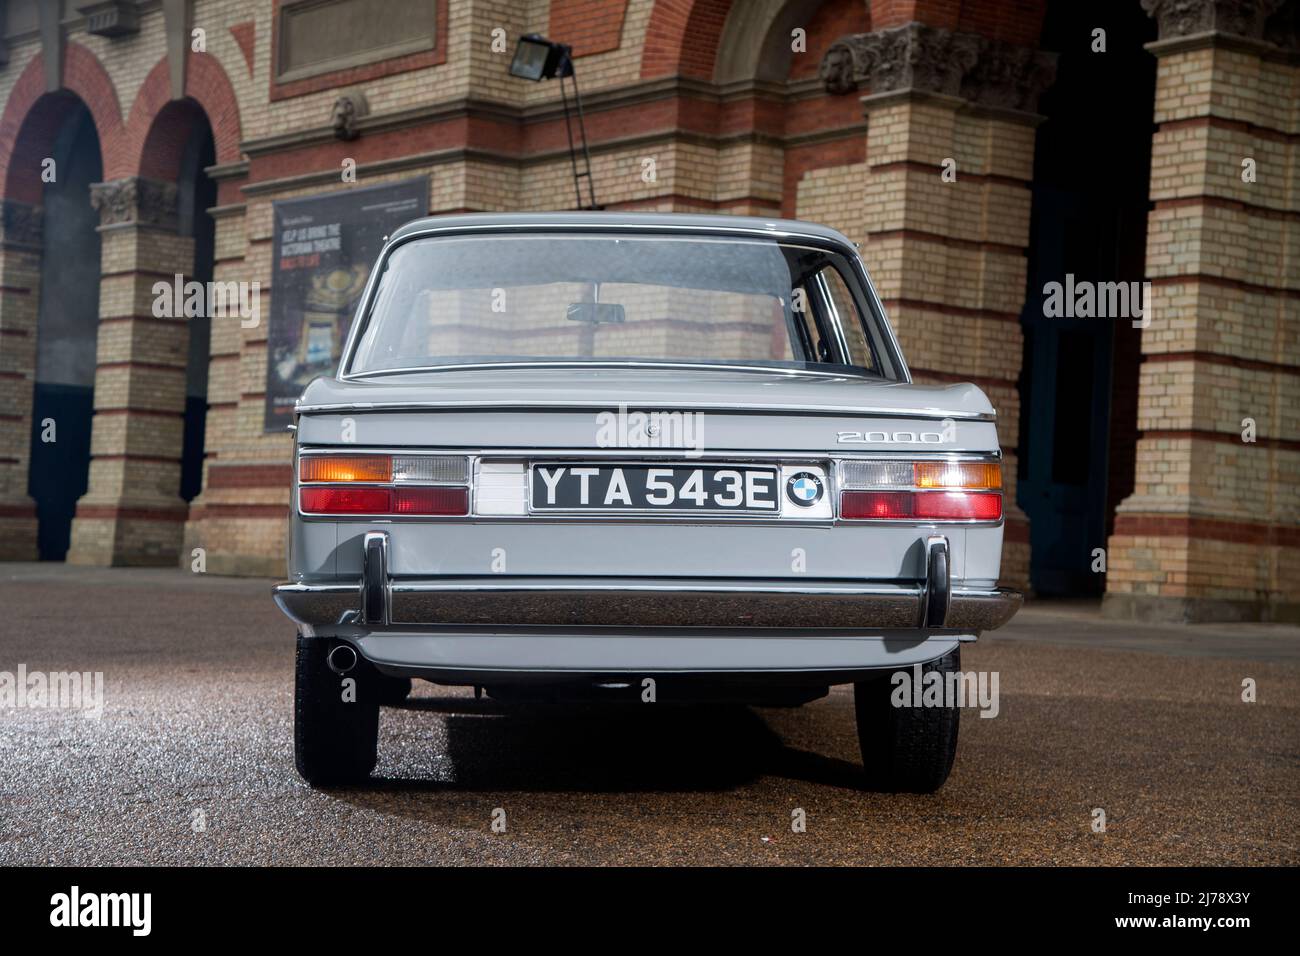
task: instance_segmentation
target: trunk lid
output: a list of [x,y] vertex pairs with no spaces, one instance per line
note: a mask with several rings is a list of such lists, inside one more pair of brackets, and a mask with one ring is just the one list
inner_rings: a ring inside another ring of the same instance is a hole
[[[354,442],[399,447],[512,448],[687,447],[669,444],[643,446],[608,444],[610,426],[636,434],[640,416],[677,412],[693,416],[690,421],[663,420],[660,424],[682,429],[680,436],[708,450],[799,451],[830,453],[874,448],[897,451],[913,445],[937,451],[990,451],[997,448],[992,406],[980,390],[971,384],[932,386],[886,382],[857,376],[808,376],[772,371],[566,367],[535,369],[484,369],[414,374],[362,380],[317,379],[299,402],[301,443],[330,445],[346,443],[344,419],[351,419]],[[529,415],[528,427],[521,427],[521,414]]]

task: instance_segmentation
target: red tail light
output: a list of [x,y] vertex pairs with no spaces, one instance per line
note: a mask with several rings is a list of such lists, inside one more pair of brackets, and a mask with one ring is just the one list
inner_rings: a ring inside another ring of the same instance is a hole
[[299,508],[305,514],[319,515],[466,516],[469,512],[469,459],[462,455],[395,455],[356,453],[319,454],[313,453],[300,456],[298,468],[300,487]]
[[913,492],[887,492],[845,491],[842,496],[841,509],[841,517],[849,519],[903,519],[913,517]]
[[321,514],[414,515],[466,515],[468,511],[468,489],[463,487],[412,487],[382,488],[360,487],[302,487],[300,491],[301,510],[305,513]]
[[463,487],[398,487],[395,492],[396,496],[394,512],[398,514],[437,515],[464,515],[468,513],[468,489]]
[[841,518],[853,520],[998,520],[1002,517],[1002,496],[996,493],[942,492],[899,492],[857,491],[843,491],[841,502]]
[[916,517],[936,519],[997,520],[1002,517],[1002,495],[995,493],[943,493],[933,492],[914,495]]
[[365,487],[302,487],[300,491],[300,504],[302,512],[326,514],[384,514],[392,511],[392,489]]

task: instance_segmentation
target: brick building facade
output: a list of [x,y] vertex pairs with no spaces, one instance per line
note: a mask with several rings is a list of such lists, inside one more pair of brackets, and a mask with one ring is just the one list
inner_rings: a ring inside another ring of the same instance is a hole
[[[559,86],[513,79],[506,72],[516,36],[533,31],[573,44],[599,201],[607,208],[794,216],[831,224],[859,242],[919,382],[975,381],[998,407],[1009,482],[1005,578],[1063,594],[1104,589],[1108,614],[1179,619],[1300,617],[1300,63],[1297,0],[1123,0],[1101,14],[1069,0],[195,0],[6,0],[0,49],[0,558],[60,557],[80,564],[188,564],[200,546],[213,573],[281,574],[291,436],[262,433],[267,330],[217,318],[207,325],[152,314],[153,283],[174,274],[261,284],[261,315],[271,313],[273,201],[344,189],[339,170],[354,162],[358,187],[427,176],[431,213],[572,208],[573,187]],[[1043,322],[1043,285],[1074,269],[1083,279],[1150,281],[1146,327],[1110,318]],[[76,417],[41,412],[87,402],[84,454],[55,459],[36,437],[50,420],[76,439]],[[72,488],[63,542],[55,534],[54,485]],[[355,117],[355,137],[342,139],[332,123],[341,98]],[[98,290],[70,271],[97,260]]]

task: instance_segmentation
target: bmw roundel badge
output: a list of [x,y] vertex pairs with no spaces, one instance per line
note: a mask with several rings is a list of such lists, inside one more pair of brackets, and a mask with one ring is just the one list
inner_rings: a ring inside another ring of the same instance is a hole
[[820,477],[810,472],[800,472],[790,476],[786,484],[787,495],[794,504],[803,507],[809,507],[817,503],[823,495],[823,483]]

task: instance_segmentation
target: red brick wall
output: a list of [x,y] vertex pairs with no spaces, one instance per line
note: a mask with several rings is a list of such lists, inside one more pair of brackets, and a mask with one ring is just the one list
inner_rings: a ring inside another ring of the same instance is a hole
[[1019,45],[1032,46],[1037,44],[1041,33],[1046,5],[1045,0],[967,0],[962,4],[957,26],[960,31],[973,33]]
[[628,0],[551,0],[547,39],[572,45],[574,58],[615,50],[620,46],[622,31]]
[[1035,45],[1040,35],[1047,0],[871,0],[871,15],[875,30],[896,27],[912,21],[918,21],[931,26],[968,32],[1023,45]]
[[[170,84],[167,60],[163,58],[150,70],[133,105],[120,149],[111,154],[105,149],[105,179],[109,180],[134,175],[142,175],[170,180],[176,176],[193,113],[166,109],[170,101]],[[232,86],[218,60],[210,54],[190,52],[187,59],[185,93],[201,106],[213,130],[217,163],[235,162],[240,156],[241,129],[238,105]]]
[[645,78],[677,74],[706,79],[712,78],[718,44],[732,0],[657,0],[648,29],[643,51],[641,75]]
[[866,3],[861,0],[827,0],[804,28],[807,32],[807,52],[792,56],[790,79],[800,79],[817,76],[821,59],[828,47],[845,34],[869,32],[872,28]]
[[[54,136],[74,101],[65,94],[61,100],[53,98],[38,105],[44,94],[44,58],[39,52],[28,64],[8,97],[0,124],[0,178],[6,198],[39,205],[42,195],[40,159],[50,155]],[[115,86],[95,56],[78,43],[68,41],[64,56],[64,87],[88,106],[94,120],[106,169],[109,165],[109,157],[120,152],[123,135],[119,102]],[[19,136],[20,131],[29,117],[33,127]]]
[[932,26],[952,29],[956,27],[962,5],[961,0],[871,0],[871,18],[876,29],[885,29],[900,26],[913,21],[919,21]]
[[255,42],[256,36],[255,21],[251,20],[232,25],[229,29],[239,46],[251,74],[254,67]]
[[[795,58],[791,75],[800,78],[815,75],[822,51],[844,33],[896,27],[915,20],[937,27],[970,32],[1023,45],[1036,45],[1040,34],[1047,0],[831,0],[822,6],[808,26],[809,54]],[[642,78],[677,75],[708,79],[713,75],[719,39],[733,0],[656,0],[642,55]],[[580,0],[553,0],[552,24],[556,22],[555,4],[559,4],[567,17]],[[583,10],[589,14],[604,4],[588,2]]]

